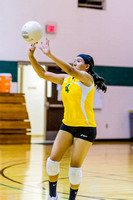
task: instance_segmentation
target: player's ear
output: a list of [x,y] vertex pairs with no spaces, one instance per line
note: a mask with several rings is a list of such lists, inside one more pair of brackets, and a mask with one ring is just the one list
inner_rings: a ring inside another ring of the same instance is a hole
[[86,71],[88,71],[90,66],[89,64],[86,64]]

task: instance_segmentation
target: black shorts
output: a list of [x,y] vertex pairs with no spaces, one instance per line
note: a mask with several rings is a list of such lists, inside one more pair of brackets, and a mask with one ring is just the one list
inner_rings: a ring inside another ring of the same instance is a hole
[[73,136],[74,137],[82,139],[87,141],[94,142],[97,134],[97,130],[96,127],[76,127],[68,126],[63,123],[62,122],[60,129],[61,130],[67,131],[68,132],[72,134]]

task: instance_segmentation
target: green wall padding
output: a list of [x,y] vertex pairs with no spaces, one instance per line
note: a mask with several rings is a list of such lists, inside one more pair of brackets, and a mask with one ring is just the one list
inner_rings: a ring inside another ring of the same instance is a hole
[[95,66],[94,69],[95,72],[97,73],[105,79],[105,83],[108,85],[117,86],[133,86],[133,68],[131,67],[119,67],[103,66]]
[[[120,67],[102,66],[95,66],[94,69],[94,71],[104,78],[107,85],[118,86],[133,86],[133,67]],[[0,61],[0,73],[11,73],[12,75],[12,80],[13,82],[17,82],[17,69],[18,63],[15,61]]]

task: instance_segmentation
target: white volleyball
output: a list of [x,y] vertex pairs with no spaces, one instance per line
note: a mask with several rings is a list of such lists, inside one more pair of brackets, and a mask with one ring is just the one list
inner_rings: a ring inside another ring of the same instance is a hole
[[24,40],[30,43],[35,43],[37,42],[42,38],[43,34],[43,29],[42,27],[38,22],[34,21],[30,21],[26,23],[25,23],[22,28],[21,31],[22,36]]

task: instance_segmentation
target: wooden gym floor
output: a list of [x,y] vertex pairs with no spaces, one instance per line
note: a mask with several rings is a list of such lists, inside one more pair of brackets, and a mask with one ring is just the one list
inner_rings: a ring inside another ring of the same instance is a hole
[[[100,142],[96,142],[91,148],[84,162],[83,167],[83,177],[81,185],[78,193],[77,200],[133,200],[133,147],[131,142],[111,143],[108,142],[104,143]],[[46,161],[50,153],[52,145],[33,144],[29,145],[24,145],[0,145],[0,200],[46,200],[48,193],[48,177],[46,171]],[[68,199],[69,188],[69,184],[68,173],[71,151],[71,149],[69,149],[64,156],[61,163],[61,170],[58,183],[58,193],[62,200]]]

